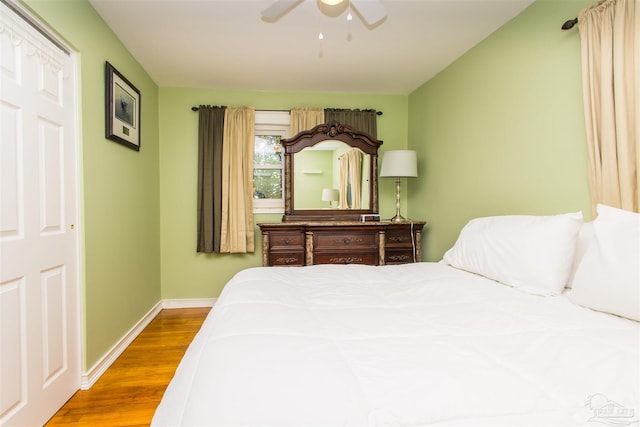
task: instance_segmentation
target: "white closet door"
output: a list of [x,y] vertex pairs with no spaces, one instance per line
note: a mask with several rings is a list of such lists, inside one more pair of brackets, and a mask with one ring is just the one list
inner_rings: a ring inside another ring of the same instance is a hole
[[77,167],[75,75],[72,58],[51,42],[4,4],[0,3],[0,293],[0,426],[35,426],[44,424],[80,387],[80,341],[77,204]]

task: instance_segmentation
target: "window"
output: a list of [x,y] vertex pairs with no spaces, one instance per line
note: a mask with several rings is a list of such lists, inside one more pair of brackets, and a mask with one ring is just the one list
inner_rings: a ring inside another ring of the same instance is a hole
[[287,137],[289,133],[290,116],[288,111],[256,111],[255,122],[253,189],[253,213],[284,213],[284,153],[279,140]]

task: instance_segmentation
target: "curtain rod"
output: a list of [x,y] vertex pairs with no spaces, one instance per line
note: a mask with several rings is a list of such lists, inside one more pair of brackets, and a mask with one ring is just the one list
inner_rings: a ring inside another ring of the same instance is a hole
[[[200,108],[195,106],[191,108],[192,112],[193,110],[194,112],[200,110],[198,109]],[[226,106],[211,106],[209,107],[218,108],[223,108]]]
[[568,20],[562,25],[561,29],[564,30],[568,30],[574,27],[578,22],[578,18],[576,16],[576,18],[569,20]]
[[[260,110],[258,111],[275,112],[288,112],[291,110]],[[200,108],[195,106],[191,108],[192,112],[193,110],[194,112],[200,110],[198,109]],[[377,116],[383,115],[383,112],[381,111],[376,111],[376,114]],[[361,110],[364,111],[374,111],[376,110]]]

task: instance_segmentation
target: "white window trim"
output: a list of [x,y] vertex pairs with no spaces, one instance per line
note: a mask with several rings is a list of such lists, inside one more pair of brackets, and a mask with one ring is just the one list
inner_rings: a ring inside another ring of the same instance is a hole
[[[255,113],[255,135],[281,135],[281,138],[288,138],[290,130],[290,115],[289,111],[265,111],[257,110]],[[284,213],[284,163],[282,166],[283,186],[282,199],[253,199],[253,214],[259,214],[263,213],[272,214],[280,214]],[[265,169],[270,168],[266,164]]]

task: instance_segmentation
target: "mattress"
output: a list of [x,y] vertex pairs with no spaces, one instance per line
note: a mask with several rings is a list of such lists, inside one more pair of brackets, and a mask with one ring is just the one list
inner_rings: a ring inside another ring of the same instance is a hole
[[559,426],[592,425],[594,421],[611,425],[627,425],[637,421],[640,410],[640,328],[637,322],[577,306],[563,295],[543,298],[437,262],[390,266],[336,265],[254,268],[239,272],[227,285],[182,360],[154,416],[152,426],[416,426],[420,425],[449,426]]

